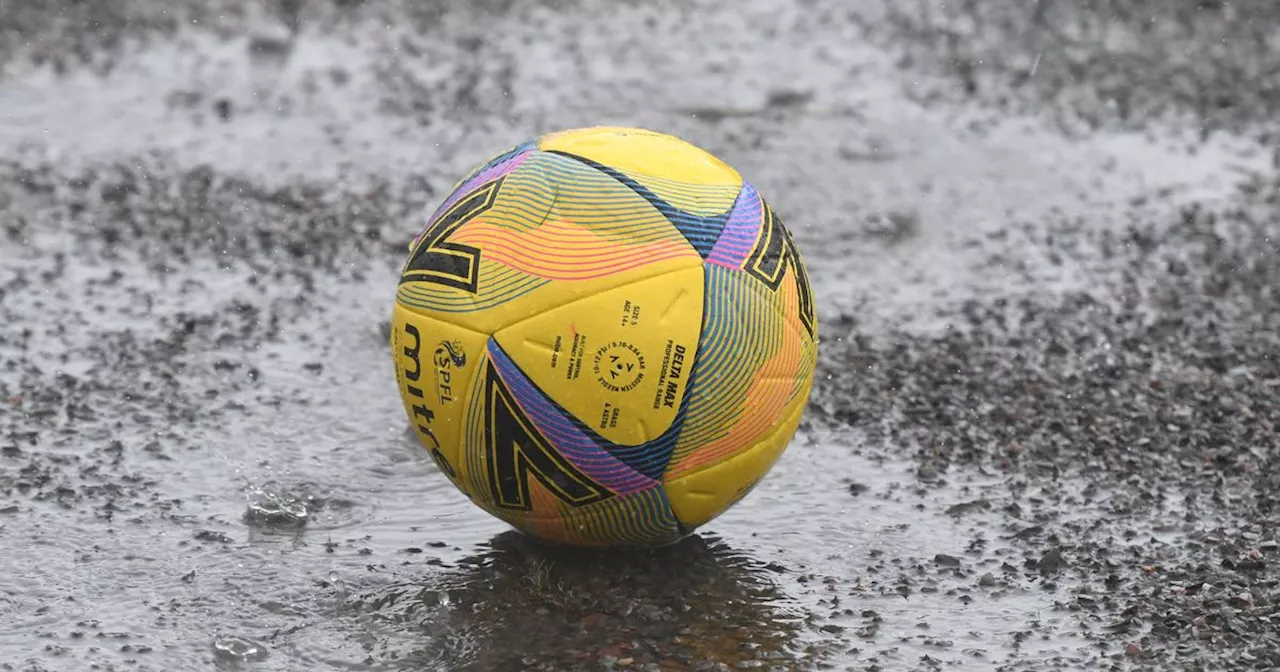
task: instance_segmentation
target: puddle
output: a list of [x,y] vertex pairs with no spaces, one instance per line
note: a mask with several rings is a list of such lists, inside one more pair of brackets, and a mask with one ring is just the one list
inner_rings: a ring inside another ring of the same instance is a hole
[[[948,463],[939,456],[980,451],[929,440],[975,440],[949,424],[921,437],[904,414],[874,418],[816,397],[802,431],[770,476],[745,500],[685,542],[647,554],[561,552],[522,539],[460,495],[407,433],[382,331],[403,246],[456,175],[493,151],[553,128],[594,123],[648,124],[691,138],[738,166],[780,210],[804,250],[827,329],[818,387],[862,393],[875,365],[944,361],[965,344],[931,336],[956,332],[969,301],[999,308],[1094,287],[1128,270],[1044,242],[1065,223],[1102,230],[1170,212],[1186,201],[1217,203],[1265,159],[1218,137],[1187,156],[1181,132],[1102,133],[1071,140],[1026,118],[972,125],[967,106],[921,104],[894,58],[866,43],[834,4],[754,0],[728,11],[706,6],[676,14],[641,3],[607,10],[610,23],[592,23],[598,8],[521,7],[489,16],[481,3],[444,12],[436,24],[393,2],[340,27],[305,24],[297,39],[260,30],[217,36],[193,28],[124,55],[110,76],[9,68],[0,97],[0,295],[0,341],[0,533],[10,571],[0,578],[0,623],[0,652],[20,666],[180,669],[651,669],[661,660],[693,669],[1038,669],[1164,655],[1153,631],[1189,632],[1194,617],[1121,616],[1166,560],[1184,567],[1162,584],[1191,597],[1203,581],[1186,563],[1239,567],[1225,601],[1241,619],[1270,606],[1264,569],[1276,546],[1263,530],[1228,538],[1204,527],[1248,506],[1238,474],[1214,498],[1196,483],[1169,484],[1160,504],[1100,463],[1066,476],[982,458]],[[972,403],[963,422],[997,422],[999,413],[976,402],[995,385],[985,370],[958,369],[873,388],[920,401],[903,414]],[[1047,345],[1017,342],[1003,354],[1033,369]],[[877,360],[849,343],[876,340],[898,358]],[[1078,562],[1098,548],[1126,557],[1111,565]],[[859,414],[856,432],[838,419]],[[381,10],[403,20],[377,23]]]

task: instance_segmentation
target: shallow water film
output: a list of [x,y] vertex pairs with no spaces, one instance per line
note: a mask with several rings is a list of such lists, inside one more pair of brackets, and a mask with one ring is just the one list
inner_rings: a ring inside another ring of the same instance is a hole
[[[444,2],[110,0],[42,3],[0,0],[0,638],[0,670],[1270,670],[1280,666],[1280,60],[1280,6],[1270,0],[846,2],[832,0]],[[425,216],[476,161],[548,130],[598,124],[641,125],[681,136],[726,159],[764,192],[795,234],[818,296],[822,343],[813,398],[796,440],[759,489],[696,535],[670,548],[631,553],[554,550],[523,539],[461,497],[414,441],[397,397],[385,335],[399,262]]]

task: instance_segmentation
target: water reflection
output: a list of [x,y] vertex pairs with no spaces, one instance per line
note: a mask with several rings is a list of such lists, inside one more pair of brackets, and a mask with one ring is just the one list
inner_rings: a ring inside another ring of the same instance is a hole
[[794,669],[802,657],[803,618],[785,606],[786,598],[770,578],[771,569],[713,537],[694,536],[666,548],[638,551],[589,551],[544,545],[511,531],[495,536],[482,551],[439,573],[422,572],[420,581],[398,583],[353,599],[362,619],[372,630],[421,631],[421,645],[407,651],[377,651],[380,666],[398,669],[501,670],[530,669],[560,670],[629,667],[633,669],[724,669],[714,663],[735,667],[739,662],[762,669]]

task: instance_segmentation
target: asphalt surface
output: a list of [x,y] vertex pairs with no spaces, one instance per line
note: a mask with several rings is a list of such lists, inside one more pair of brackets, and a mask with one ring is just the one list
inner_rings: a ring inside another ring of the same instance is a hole
[[[1204,1],[861,3],[767,0],[739,3],[442,3],[98,1],[52,4],[0,0],[0,559],[0,670],[334,669],[1260,670],[1280,667],[1280,142],[1280,6],[1264,0]],[[407,431],[386,352],[387,317],[405,245],[460,173],[492,153],[551,129],[604,123],[646,126],[687,137],[739,167],[788,221],[809,264],[824,334],[813,403],[792,447],[758,490],[693,539],[652,553],[577,553],[534,546],[473,507],[438,474]]]

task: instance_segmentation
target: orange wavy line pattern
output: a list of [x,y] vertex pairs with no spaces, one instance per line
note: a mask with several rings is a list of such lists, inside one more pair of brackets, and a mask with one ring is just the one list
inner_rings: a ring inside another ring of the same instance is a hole
[[529,493],[533,504],[532,509],[523,519],[536,530],[539,535],[550,540],[567,543],[573,541],[573,537],[563,517],[560,500],[535,478],[531,477],[528,480]]
[[665,479],[674,479],[751,447],[762,437],[771,431],[792,398],[803,354],[805,337],[798,315],[798,296],[793,282],[786,282],[783,286],[782,304],[788,327],[783,333],[781,347],[772,357],[764,362],[757,371],[748,390],[740,413],[727,413],[721,420],[727,427],[727,434],[691,451],[677,463],[670,466]]
[[568,221],[549,220],[531,231],[516,231],[491,224],[482,220],[474,220],[452,237],[455,242],[480,248],[484,257],[533,276],[554,280],[584,280],[602,277],[660,261],[698,254],[684,239],[671,238],[641,243],[630,243],[605,239],[580,225]]

